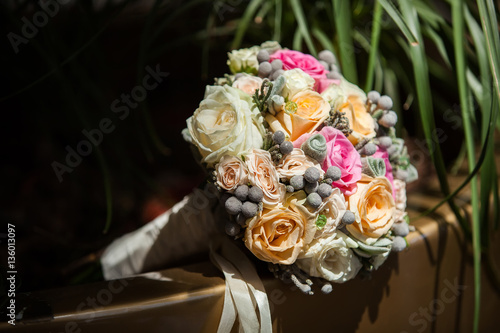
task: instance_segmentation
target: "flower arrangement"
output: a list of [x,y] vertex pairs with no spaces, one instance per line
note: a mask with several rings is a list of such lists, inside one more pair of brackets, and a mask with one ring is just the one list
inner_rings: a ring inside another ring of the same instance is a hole
[[227,62],[232,73],[215,80],[215,84],[207,87],[199,107],[187,121],[184,137],[193,145],[196,157],[208,171],[209,179],[220,191],[220,201],[228,215],[225,231],[230,236],[241,240],[254,256],[269,264],[276,277],[293,281],[303,292],[312,294],[311,277],[319,278],[322,292],[329,293],[332,288],[330,282],[342,283],[355,277],[360,271],[371,272],[384,262],[391,251],[402,251],[407,245],[404,238],[409,232],[406,204],[406,183],[417,179],[416,169],[410,164],[404,141],[395,135],[396,113],[392,110],[392,99],[373,90],[367,94],[339,74],[333,53],[324,49],[317,57],[282,48],[277,42],[266,42],[259,46],[231,51]]

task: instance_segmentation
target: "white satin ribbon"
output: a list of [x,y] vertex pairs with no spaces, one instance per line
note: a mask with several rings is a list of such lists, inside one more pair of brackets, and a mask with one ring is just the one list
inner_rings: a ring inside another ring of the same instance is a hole
[[[210,254],[211,260],[224,274],[226,283],[226,287],[223,310],[217,333],[223,333],[230,332],[236,320],[236,314],[240,325],[240,332],[251,332],[272,333],[272,323],[268,299],[264,286],[252,264],[243,252],[225,237],[223,237],[220,242],[218,254],[212,243]],[[257,316],[256,308],[258,309],[259,319]]]

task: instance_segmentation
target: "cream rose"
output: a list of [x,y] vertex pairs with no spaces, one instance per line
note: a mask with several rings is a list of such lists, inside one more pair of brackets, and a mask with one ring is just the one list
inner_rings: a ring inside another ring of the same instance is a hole
[[270,263],[288,265],[293,264],[296,260],[303,247],[311,242],[314,236],[316,215],[312,214],[301,204],[297,201],[305,199],[305,194],[299,195],[290,195],[286,202],[282,205],[272,209],[265,209],[255,217],[250,220],[246,229],[244,239],[246,247],[259,259]]
[[321,168],[320,164],[315,160],[306,155],[302,150],[298,148],[294,148],[293,151],[284,158],[277,167],[277,171],[280,178],[284,178],[289,179],[296,175],[304,175],[305,171],[310,167],[316,167],[320,172],[320,176],[323,178],[324,172]]
[[277,171],[272,161],[271,154],[267,151],[259,149],[253,149],[252,151],[245,155],[245,162],[248,168],[249,174],[249,181],[252,185],[257,186],[262,189],[264,195],[263,200],[264,207],[273,207],[279,204],[283,201],[286,192],[286,188],[284,184],[280,183]]
[[324,121],[329,115],[330,109],[330,105],[321,95],[314,91],[310,90],[304,90],[294,95],[291,99],[290,105],[296,106],[296,113],[286,113],[285,111],[281,111],[274,116],[270,114],[266,114],[266,119],[274,133],[279,130],[283,131],[287,134],[291,141],[294,141],[303,134],[314,132]]
[[237,74],[235,73],[243,72],[257,74],[257,70],[259,66],[257,58],[257,54],[261,48],[257,46],[252,46],[254,47],[234,50],[228,54],[228,58],[227,63],[232,73]]
[[318,209],[319,215],[324,215],[326,219],[326,222],[324,226],[318,226],[314,237],[315,239],[320,238],[324,238],[329,236],[336,232],[338,226],[344,214],[347,209],[347,204],[343,195],[339,188],[333,188],[333,192],[328,198],[324,200],[320,207]]
[[390,182],[384,177],[380,177],[374,178],[363,175],[362,179],[357,183],[358,188],[356,192],[348,198],[348,208],[355,213],[356,218],[356,222],[346,227],[349,232],[356,238],[369,245],[375,243],[377,239],[387,233],[394,222],[395,204],[392,194],[392,188]]
[[362,267],[360,260],[356,257],[351,249],[358,246],[356,242],[338,230],[337,232],[326,238],[322,238],[316,239],[309,244],[300,255],[296,262],[297,266],[303,270],[311,276],[323,278],[329,281],[337,283],[342,283],[354,278]]
[[262,123],[262,119],[257,109],[253,109],[253,104],[250,96],[241,90],[227,86],[207,86],[204,99],[200,104],[199,108],[194,112],[193,116],[187,119],[187,126],[193,143],[198,149],[202,158],[202,162],[206,163],[208,167],[212,167],[225,155],[240,155],[254,148],[261,148],[263,144],[264,129]]
[[256,90],[260,89],[261,86],[263,81],[260,77],[249,75],[242,75],[237,79],[233,82],[232,87],[239,89],[246,93],[250,95],[254,94]]
[[285,78],[285,82],[286,82],[281,94],[285,97],[289,97],[290,98],[299,92],[305,90],[312,90],[315,84],[315,80],[307,74],[302,70],[298,68],[287,70],[282,74]]
[[228,155],[225,155],[215,167],[217,174],[217,184],[223,189],[228,191],[232,193],[236,188],[237,186],[248,183],[248,173],[247,168],[243,161],[237,157]]

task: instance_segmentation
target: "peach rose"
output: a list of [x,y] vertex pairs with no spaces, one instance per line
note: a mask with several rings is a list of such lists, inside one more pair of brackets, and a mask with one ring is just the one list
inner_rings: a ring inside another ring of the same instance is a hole
[[320,172],[321,177],[323,178],[324,172],[321,168],[320,164],[315,160],[306,155],[302,150],[298,148],[294,148],[292,152],[285,157],[277,167],[277,171],[280,178],[284,178],[289,179],[296,175],[304,175],[305,171],[310,167],[316,167]]
[[286,188],[284,184],[280,183],[277,171],[272,161],[271,154],[267,151],[259,149],[253,149],[251,152],[245,155],[245,162],[248,168],[249,174],[249,181],[252,185],[257,186],[262,189],[264,196],[263,201],[264,207],[274,207],[283,201],[286,192]]
[[237,157],[228,155],[225,155],[215,167],[217,174],[217,184],[223,189],[228,191],[232,193],[236,188],[238,186],[244,184],[248,182],[248,173],[247,168],[243,161]]
[[345,112],[347,117],[349,121],[350,127],[353,131],[348,138],[354,146],[355,145],[364,139],[370,139],[376,136],[375,129],[375,121],[368,111],[367,111],[365,102],[357,95],[351,95],[347,97],[347,102],[340,106],[340,111]]
[[331,108],[329,104],[321,95],[314,91],[310,90],[303,90],[294,95],[289,103],[291,108],[296,107],[296,112],[285,113],[285,111],[281,111],[274,116],[270,114],[266,115],[266,120],[274,132],[279,130],[283,131],[287,134],[291,141],[294,141],[303,134],[314,132],[324,121],[328,117]]
[[305,200],[305,192],[300,194],[296,194],[290,195],[284,205],[271,209],[265,209],[255,217],[250,220],[246,229],[244,240],[246,246],[255,256],[261,260],[272,263],[289,265],[294,263],[304,246],[310,243],[313,239],[315,231],[315,224],[316,216],[308,211],[309,210],[297,201]]
[[248,75],[242,75],[237,79],[233,82],[232,87],[239,89],[246,93],[250,95],[253,95],[258,88],[259,90],[261,86],[263,81],[262,78],[254,76]]
[[368,112],[366,108],[366,104],[367,96],[359,87],[342,78],[339,85],[331,85],[321,94],[330,104],[334,106],[335,110],[346,112],[346,115],[349,120],[351,129],[353,130],[352,134],[347,138],[355,145],[364,138],[372,138],[376,135],[375,130],[375,121]]
[[357,183],[358,188],[355,194],[348,197],[348,209],[354,212],[356,217],[356,222],[346,227],[347,229],[354,237],[363,242],[370,245],[376,242],[378,238],[382,236],[388,232],[394,222],[395,204],[392,194],[392,188],[390,182],[384,177],[380,177],[374,178],[363,175],[362,179]]

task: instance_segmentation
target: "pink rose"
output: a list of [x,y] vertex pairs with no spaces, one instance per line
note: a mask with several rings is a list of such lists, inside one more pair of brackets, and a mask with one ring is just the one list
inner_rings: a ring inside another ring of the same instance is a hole
[[271,55],[270,60],[271,61],[278,59],[282,61],[284,70],[289,70],[299,68],[314,79],[316,83],[314,88],[317,92],[321,93],[332,83],[340,84],[339,80],[328,79],[326,75],[329,71],[324,68],[318,60],[311,55],[305,54],[298,51],[288,50],[279,50]]
[[380,158],[384,160],[386,168],[386,172],[385,176],[389,181],[390,182],[393,189],[393,196],[395,199],[394,183],[394,179],[392,171],[393,171],[392,166],[389,160],[389,156],[386,150],[381,148],[377,146],[377,148],[376,153],[371,156],[374,158]]
[[[352,144],[341,131],[329,126],[325,126],[319,133],[325,137],[327,144],[327,156],[322,165],[322,169],[325,171],[331,166],[335,166],[339,167],[342,173],[341,179],[333,183],[332,186],[337,187],[347,196],[354,194],[357,188],[356,184],[361,178],[362,165],[360,156]],[[313,134],[304,134],[293,142],[294,147],[298,148]]]

